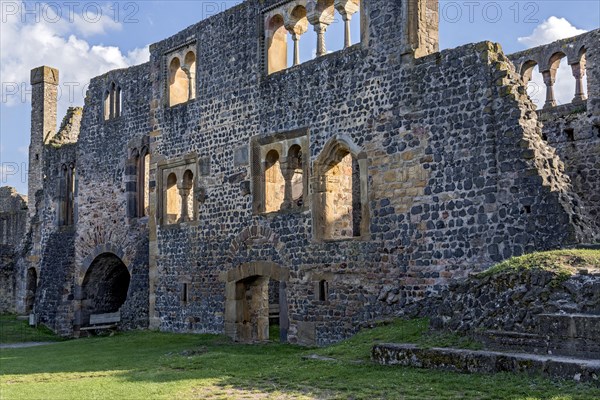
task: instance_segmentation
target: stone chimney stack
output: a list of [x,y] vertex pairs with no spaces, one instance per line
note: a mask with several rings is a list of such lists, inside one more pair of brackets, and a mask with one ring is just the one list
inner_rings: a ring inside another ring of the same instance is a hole
[[43,188],[43,146],[55,135],[57,127],[57,105],[58,95],[59,73],[57,69],[46,66],[42,66],[31,70],[32,100],[31,123],[31,136],[29,150],[28,191],[30,217],[35,214],[35,193]]

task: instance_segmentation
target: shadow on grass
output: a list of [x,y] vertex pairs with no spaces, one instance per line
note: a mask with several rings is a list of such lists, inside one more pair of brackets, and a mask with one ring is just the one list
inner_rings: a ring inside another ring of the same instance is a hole
[[[12,350],[2,350],[0,357],[2,380],[9,379],[12,385],[37,385],[37,374],[50,374],[50,379],[66,379],[70,385],[71,377],[80,374],[87,376],[102,375],[102,386],[118,393],[120,383],[139,385],[139,393],[143,393],[145,386],[156,384],[175,384],[169,398],[235,398],[241,393],[280,398],[344,398],[363,399],[390,398],[439,399],[472,398],[514,399],[523,398],[547,398],[583,399],[600,398],[600,388],[568,382],[552,382],[545,379],[509,374],[487,375],[468,375],[439,371],[422,370],[404,367],[385,367],[373,364],[368,359],[372,344],[379,341],[399,341],[416,342],[427,340],[427,320],[400,322],[364,332],[340,344],[320,349],[309,349],[296,346],[276,343],[253,345],[234,344],[223,336],[174,334],[150,332],[129,332],[110,337],[82,339],[58,344],[49,347]],[[338,361],[305,360],[301,357],[313,353],[335,357]]]

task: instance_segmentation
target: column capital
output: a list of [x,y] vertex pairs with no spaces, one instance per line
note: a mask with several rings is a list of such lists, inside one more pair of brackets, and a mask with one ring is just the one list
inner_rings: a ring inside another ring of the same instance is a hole
[[360,0],[335,0],[334,4],[335,8],[340,14],[345,22],[351,19],[353,14],[359,11],[360,7]]

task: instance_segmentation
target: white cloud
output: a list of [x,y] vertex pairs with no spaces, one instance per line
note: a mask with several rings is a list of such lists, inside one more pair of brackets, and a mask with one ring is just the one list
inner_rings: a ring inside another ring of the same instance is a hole
[[[544,45],[554,41],[574,36],[585,33],[587,31],[575,27],[567,19],[551,16],[536,27],[530,35],[525,37],[519,37],[518,41],[529,48]],[[574,97],[575,89],[575,80],[572,74],[571,68],[567,63],[566,58],[563,58],[558,69],[554,86],[555,97],[558,105],[570,103]],[[546,90],[542,75],[536,66],[532,75],[532,78],[528,86],[528,92],[533,101],[538,105],[538,108],[542,108],[545,102]],[[584,88],[587,82],[584,79]]]
[[[52,17],[42,18],[36,23],[30,22],[22,23],[20,14],[5,16],[7,21],[0,24],[0,74],[2,78],[2,100],[9,106],[30,101],[28,97],[22,96],[28,89],[30,70],[41,65],[47,65],[60,69],[61,93],[59,101],[59,111],[62,115],[67,106],[83,105],[85,89],[91,78],[113,69],[123,68],[149,61],[148,47],[136,49],[124,54],[118,47],[93,44],[77,35],[86,37],[120,29],[122,25],[104,14],[97,22],[94,18],[85,18],[75,12],[72,24],[67,17],[57,20]],[[8,91],[9,85],[13,92],[15,87],[19,87],[19,92],[13,95]]]
[[560,18],[553,16],[551,16],[535,28],[531,35],[523,37],[519,37],[518,41],[529,48],[538,46],[550,43],[554,41],[574,36],[585,33],[587,31],[574,27],[569,21],[564,18]]

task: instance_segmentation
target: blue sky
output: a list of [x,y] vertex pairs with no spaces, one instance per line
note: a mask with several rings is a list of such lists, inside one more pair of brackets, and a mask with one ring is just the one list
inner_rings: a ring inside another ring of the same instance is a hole
[[[13,185],[22,193],[26,192],[26,169],[30,122],[30,99],[27,94],[30,69],[43,64],[60,68],[63,94],[59,103],[59,124],[68,106],[83,105],[84,84],[92,77],[110,70],[144,62],[148,57],[147,46],[205,18],[239,3],[239,1],[216,0],[160,1],[83,1],[49,2],[0,0],[1,9],[0,40],[0,80],[2,84],[0,108],[0,186]],[[493,1],[460,1],[440,0],[440,41],[442,50],[467,43],[489,40],[501,43],[505,52],[510,53],[600,27],[600,0]],[[572,78],[566,68],[560,68],[557,82],[564,82],[564,86],[557,86],[559,101],[568,101]],[[342,46],[343,27],[341,23],[334,23],[326,33],[330,51]],[[310,59],[314,53],[315,34],[309,30],[301,39],[302,60]],[[353,19],[353,39],[358,39],[358,19]],[[541,85],[540,78],[534,75],[532,85]]]

